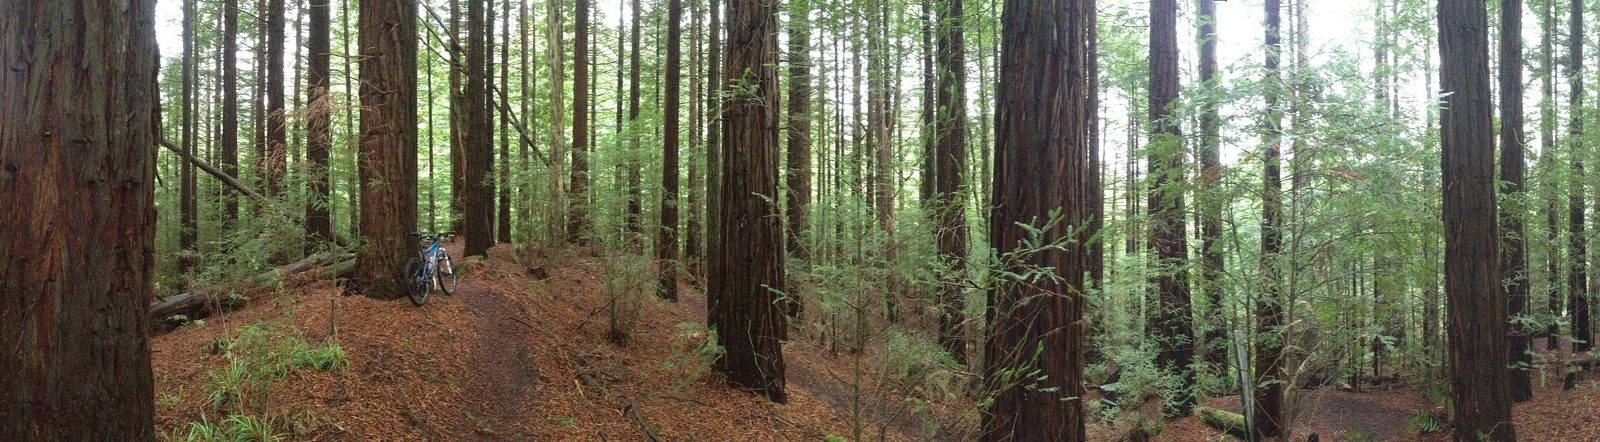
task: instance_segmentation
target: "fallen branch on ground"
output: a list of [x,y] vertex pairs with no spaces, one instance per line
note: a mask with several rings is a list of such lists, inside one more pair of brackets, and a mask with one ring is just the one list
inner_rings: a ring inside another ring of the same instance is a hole
[[[249,300],[245,298],[217,297],[211,290],[200,289],[158,300],[150,304],[150,313],[157,323],[175,315],[183,315],[190,319],[199,319],[219,311],[228,311],[238,308]],[[341,276],[353,270],[355,266],[354,255],[323,252],[284,266],[278,267],[263,273],[252,276],[243,282],[243,288],[255,288],[270,285],[290,276],[316,271],[316,278],[327,278]]]
[[1227,411],[1203,406],[1197,407],[1197,409],[1204,422],[1221,431],[1227,434],[1242,437],[1247,437],[1247,429],[1244,422],[1244,417],[1239,414]]

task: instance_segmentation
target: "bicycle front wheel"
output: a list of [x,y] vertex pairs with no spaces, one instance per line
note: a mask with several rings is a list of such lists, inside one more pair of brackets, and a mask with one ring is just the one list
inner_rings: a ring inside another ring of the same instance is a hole
[[431,287],[430,279],[422,262],[419,258],[413,257],[407,262],[403,278],[410,299],[414,305],[419,306],[426,304]]
[[453,295],[456,291],[458,282],[458,278],[449,255],[441,253],[436,263],[435,274],[441,292],[446,295]]

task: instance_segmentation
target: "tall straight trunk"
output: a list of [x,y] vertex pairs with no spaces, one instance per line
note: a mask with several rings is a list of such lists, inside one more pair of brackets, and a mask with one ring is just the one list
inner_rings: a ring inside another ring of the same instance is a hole
[[632,0],[629,62],[628,123],[626,130],[628,138],[628,146],[624,161],[627,175],[627,207],[625,225],[628,236],[625,242],[632,247],[639,247],[641,240],[642,188],[642,173],[639,159],[641,128],[640,61],[641,9],[639,0]]
[[682,54],[682,25],[683,7],[682,0],[668,0],[667,49],[663,139],[663,168],[659,234],[656,245],[659,271],[658,295],[665,299],[678,300],[677,278],[678,244],[678,196],[680,123]]
[[329,169],[332,140],[331,127],[332,101],[330,91],[331,39],[331,2],[324,0],[309,2],[309,36],[307,44],[309,55],[307,89],[306,129],[307,133],[307,182],[310,192],[306,205],[306,238],[305,253],[309,255],[325,243],[333,239],[331,220],[329,212]]
[[[721,259],[712,256],[721,249],[722,238],[719,233],[722,201],[721,195],[722,181],[722,121],[724,102],[722,95],[723,88],[722,73],[724,69],[721,56],[726,49],[721,42],[723,13],[718,0],[709,0],[709,36],[708,51],[709,55],[707,88],[706,155],[706,196],[705,217],[706,229],[704,258],[706,267],[700,276],[708,281],[711,274],[716,272]],[[716,315],[718,300],[713,292],[707,291],[708,314]]]
[[1574,353],[1583,353],[1592,348],[1592,335],[1589,322],[1589,298],[1587,290],[1587,259],[1585,225],[1585,188],[1583,154],[1584,117],[1583,112],[1583,31],[1584,3],[1580,0],[1573,0],[1569,8],[1570,15],[1569,42],[1569,112],[1570,116],[1569,135],[1571,164],[1568,205],[1569,211],[1569,229],[1568,233],[1570,269],[1568,275],[1569,311]]
[[[1225,270],[1224,252],[1222,246],[1223,224],[1223,209],[1227,201],[1219,189],[1221,174],[1218,102],[1213,98],[1206,98],[1200,119],[1201,143],[1198,156],[1201,167],[1198,203],[1201,207],[1200,220],[1202,289],[1205,295],[1209,326],[1204,333],[1204,360],[1215,369],[1227,366],[1228,342],[1223,324],[1226,316],[1222,303],[1223,287],[1221,279]],[[1201,82],[1208,88],[1218,88],[1216,76],[1217,64],[1216,56],[1217,42],[1215,0],[1198,0],[1199,5],[1200,73]]]
[[1157,252],[1156,271],[1151,279],[1160,292],[1159,330],[1162,349],[1156,361],[1163,370],[1182,379],[1178,393],[1165,404],[1167,416],[1186,416],[1191,413],[1195,400],[1192,393],[1195,377],[1189,367],[1194,357],[1192,324],[1187,271],[1180,270],[1188,255],[1184,200],[1186,169],[1186,154],[1180,130],[1180,121],[1171,108],[1179,94],[1179,79],[1176,23],[1177,7],[1176,0],[1152,0],[1150,35],[1149,120],[1152,127],[1151,140],[1147,147],[1152,186],[1148,194],[1151,224],[1149,234],[1150,247]]
[[1267,278],[1263,293],[1256,300],[1256,317],[1259,337],[1255,340],[1255,415],[1253,433],[1259,437],[1281,437],[1287,422],[1285,418],[1284,383],[1288,378],[1284,366],[1284,337],[1281,328],[1286,322],[1281,308],[1282,257],[1282,192],[1281,171],[1282,113],[1279,86],[1281,75],[1279,71],[1281,43],[1281,0],[1265,0],[1265,64],[1267,76],[1265,90],[1266,119],[1265,136],[1263,212],[1261,265]]
[[778,191],[778,112],[776,2],[757,0],[731,0],[728,11],[725,77],[732,83],[743,85],[722,107],[723,127],[722,201],[727,203],[718,217],[718,236],[738,241],[721,241],[715,258],[721,263],[709,274],[711,290],[720,301],[711,306],[720,312],[708,315],[708,326],[718,331],[718,343],[726,350],[716,367],[732,385],[759,393],[780,404],[787,401],[781,339],[787,327],[787,319],[775,298],[785,287],[783,230]]
[[[807,227],[806,218],[811,192],[811,80],[809,59],[811,24],[809,17],[811,10],[809,0],[795,0],[790,3],[789,22],[787,27],[788,39],[789,86],[787,107],[786,172],[787,247],[791,255],[805,262],[809,261],[808,251],[802,241]],[[803,312],[803,293],[791,293],[786,306],[789,317],[797,317]]]
[[413,4],[381,0],[362,0],[359,13],[361,145],[359,166],[361,200],[360,231],[368,244],[357,253],[356,288],[367,296],[382,299],[397,299],[407,295],[395,274],[415,252],[414,241],[408,234],[416,229],[417,215],[416,171],[417,119],[417,11]]
[[[897,260],[897,247],[895,229],[895,184],[891,173],[895,168],[894,143],[891,139],[890,114],[891,88],[886,49],[887,40],[884,31],[887,14],[883,8],[874,6],[876,18],[868,19],[867,53],[868,65],[868,123],[867,148],[875,154],[868,184],[874,195],[874,213],[879,227],[886,236],[882,251],[885,265],[892,268]],[[899,291],[899,275],[890,272],[884,292],[886,303],[886,317],[891,322],[898,322],[900,314],[898,305]]]
[[284,0],[266,0],[264,14],[266,21],[266,37],[265,64],[266,74],[264,90],[266,119],[265,118],[266,150],[265,164],[266,180],[269,195],[276,196],[281,194],[287,169],[287,137],[285,97],[284,89],[285,75],[284,61],[285,47]]
[[[1085,56],[1089,36],[1084,15],[1095,13],[1084,0],[1052,1],[1016,0],[1004,4],[997,103],[995,165],[989,238],[991,247],[1003,256],[1023,252],[1012,259],[1002,258],[1011,273],[1039,267],[1056,269],[1057,278],[1044,282],[1004,281],[990,290],[987,314],[991,330],[986,340],[985,374],[988,379],[1002,379],[1001,373],[1016,369],[1037,370],[1052,388],[1028,388],[1022,385],[995,385],[993,404],[982,418],[982,440],[1055,441],[1085,441],[1084,408],[1078,389],[1082,381],[1084,328],[1082,314],[1086,244],[1071,240],[1062,248],[1034,251],[1023,250],[1032,234],[1023,224],[1043,228],[1044,241],[1068,240],[1072,226],[1080,226],[1086,219],[1085,200],[1091,193],[1075,178],[1086,172],[1089,116]],[[1040,186],[1044,181],[1065,185]]]
[[564,118],[565,92],[566,86],[565,73],[562,12],[560,6],[560,0],[548,0],[547,5],[547,29],[549,33],[549,41],[547,45],[547,56],[550,66],[550,113],[551,117],[550,134],[550,144],[551,152],[549,160],[552,166],[547,172],[548,190],[552,203],[546,219],[550,226],[547,233],[549,242],[555,243],[567,237],[566,220],[570,204],[565,186],[567,145],[565,131],[566,125]]
[[[496,243],[512,243],[511,191],[512,187],[510,164],[511,121],[512,115],[508,112],[500,112],[501,132],[499,154],[495,159],[497,177],[495,181],[498,194],[496,205],[497,216],[496,221]],[[501,24],[500,91],[508,100],[511,96],[510,87],[510,67],[511,63],[510,52],[512,37],[510,24],[513,20],[510,0],[502,0]],[[511,103],[505,103],[505,109],[510,109]]]
[[[196,64],[195,21],[199,12],[195,0],[184,0],[183,5],[182,33],[183,39],[181,75],[180,122],[181,141],[180,148],[193,159],[196,153],[197,136],[195,114],[198,98],[196,88],[197,73]],[[191,161],[180,161],[180,217],[179,248],[182,252],[178,261],[179,274],[190,272],[195,263],[193,256],[197,241],[198,222],[195,167]]]
[[0,440],[74,440],[90,436],[106,439],[156,441],[148,306],[154,297],[156,146],[160,139],[154,0],[83,0],[71,2],[7,2],[0,17],[0,60],[6,60],[5,78],[0,85],[0,188],[0,284],[0,347],[5,349],[0,361],[0,411],[8,422],[0,427]]
[[1499,253],[1494,184],[1494,135],[1485,1],[1479,0],[1441,0],[1438,5],[1442,91],[1448,91],[1441,113],[1443,209],[1446,249],[1446,289],[1450,318],[1448,326],[1451,388],[1455,406],[1454,427],[1456,441],[1516,441],[1511,418],[1511,401],[1507,368],[1506,303],[1500,292]]
[[494,189],[491,176],[494,142],[492,130],[492,115],[488,106],[488,74],[490,70],[488,62],[488,25],[486,21],[489,0],[466,0],[466,6],[466,57],[463,118],[464,134],[461,146],[463,187],[461,200],[463,204],[462,235],[465,241],[463,256],[487,256],[487,249],[493,245],[493,203]]
[[589,227],[589,199],[588,194],[589,176],[587,158],[590,107],[588,103],[590,94],[589,61],[589,0],[576,0],[575,40],[574,45],[573,130],[572,165],[568,197],[569,203],[567,229],[567,242],[586,244]]
[[[359,162],[360,138],[357,132],[358,118],[354,105],[345,105],[345,142],[350,160],[346,183],[349,208],[350,213],[348,222],[350,237],[355,238],[360,236],[360,209]],[[355,78],[357,69],[355,63],[359,50],[352,47],[352,42],[356,40],[355,33],[350,24],[350,18],[356,9],[356,4],[351,0],[340,0],[344,10],[341,16],[341,26],[343,30],[343,63],[347,103],[359,103],[359,88],[356,83]]]
[[936,243],[941,262],[948,263],[939,288],[939,343],[957,362],[967,362],[964,326],[964,289],[967,285],[966,276],[968,240],[964,186],[967,167],[966,160],[967,134],[964,15],[964,0],[943,0],[938,13],[937,42],[937,87],[934,104],[933,134],[936,138],[934,177],[936,184],[933,191],[935,216],[938,224]]
[[[519,68],[520,113],[524,127],[531,131],[537,130],[537,122],[532,112],[533,104],[538,98],[534,93],[536,86],[537,67],[530,62],[533,57],[534,19],[527,2],[523,1],[519,3]],[[532,176],[531,151],[535,149],[534,142],[537,133],[531,133],[526,137],[519,137],[519,165],[525,178],[517,180],[518,221],[520,240],[530,244],[536,236],[532,227],[535,222],[533,214],[535,193]]]
[[[1555,0],[1544,0],[1541,24],[1541,40],[1542,77],[1540,118],[1541,146],[1539,165],[1544,193],[1543,211],[1546,224],[1546,238],[1549,248],[1546,254],[1546,268],[1548,284],[1546,290],[1547,314],[1552,318],[1560,317],[1561,308],[1560,255],[1559,238],[1560,234],[1558,184],[1555,179],[1557,163],[1556,116],[1555,78],[1557,74],[1553,47],[1556,23],[1554,8]],[[1560,325],[1553,321],[1545,330],[1547,349],[1556,349],[1559,344]]]
[[[935,69],[936,49],[934,45],[935,22],[934,11],[934,0],[922,0],[921,7],[922,11],[921,24],[922,73],[921,126],[919,132],[921,140],[919,194],[919,202],[926,206],[934,202],[937,184],[936,169],[937,132],[935,128],[937,75]],[[936,216],[930,214],[930,220]]]
[[701,256],[700,249],[703,211],[700,210],[703,192],[703,179],[698,154],[704,132],[702,121],[706,100],[701,94],[704,73],[707,69],[702,65],[702,35],[700,2],[696,0],[691,4],[690,19],[691,23],[690,64],[692,71],[689,95],[691,104],[690,110],[689,139],[687,150],[683,156],[687,158],[688,177],[686,206],[688,215],[684,232],[684,241],[682,257],[680,266],[688,271],[692,275],[697,275],[696,269]]
[[[218,165],[222,172],[235,177],[239,177],[238,162],[238,101],[237,42],[238,0],[224,0],[221,6],[222,29],[220,55],[222,68],[220,75],[221,102],[220,129],[220,160]],[[238,216],[238,193],[230,192],[223,197],[223,225],[231,225]]]
[[[1522,0],[1501,0],[1500,74],[1499,78],[1501,123],[1500,146],[1500,180],[1506,184],[1504,188],[1506,207],[1501,214],[1502,248],[1500,256],[1500,275],[1507,299],[1507,317],[1513,319],[1527,312],[1529,288],[1528,284],[1524,221],[1526,205],[1522,71]],[[1531,375],[1526,368],[1532,365],[1530,331],[1508,326],[1508,367],[1512,367],[1510,375],[1512,400],[1519,402],[1531,399],[1532,393]]]
[[450,23],[448,47],[451,58],[449,74],[450,90],[450,137],[451,193],[450,230],[465,233],[464,217],[467,194],[464,149],[473,127],[467,121],[471,106],[465,93],[466,89],[464,76],[468,71],[463,65],[466,49],[462,43],[461,25],[465,15],[461,9],[461,0],[450,0]]

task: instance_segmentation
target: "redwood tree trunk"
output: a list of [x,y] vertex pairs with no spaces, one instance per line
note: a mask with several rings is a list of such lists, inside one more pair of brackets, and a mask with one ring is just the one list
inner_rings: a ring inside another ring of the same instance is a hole
[[[512,137],[511,121],[512,115],[508,112],[500,112],[500,120],[502,129],[505,133],[500,139],[499,153],[495,160],[497,177],[496,182],[497,197],[496,206],[496,234],[495,241],[499,243],[512,243],[512,212],[511,193],[512,185],[510,165],[510,144]],[[510,0],[503,0],[502,5],[501,24],[500,91],[509,100],[511,95],[510,88],[510,67],[511,63],[510,50],[512,43],[511,23],[513,19]],[[508,102],[505,108],[510,110],[512,103]],[[523,101],[530,99],[524,96]]]
[[[791,5],[788,27],[789,86],[787,108],[786,171],[787,248],[792,255],[804,262],[809,259],[803,240],[806,227],[806,216],[811,194],[811,78],[809,72],[811,62],[808,55],[811,31],[809,16],[811,9],[809,0],[794,0]],[[788,315],[792,318],[798,317],[803,309],[803,293],[791,292],[786,306]]]
[[[1094,14],[1084,0],[1051,1],[1015,0],[1004,3],[997,103],[996,136],[989,244],[1001,255],[1019,252],[1032,234],[1018,223],[1043,228],[1053,214],[1060,217],[1043,232],[1046,241],[1065,240],[1085,220],[1087,191],[1080,180],[1070,179],[1087,172],[1088,111],[1085,55],[1089,35],[1084,14]],[[1083,297],[1086,244],[1071,240],[1065,248],[1037,251],[1005,261],[1011,273],[1037,267],[1053,268],[1058,279],[1039,282],[1003,281],[989,292],[985,366],[986,378],[997,382],[1008,369],[1037,369],[1051,388],[1029,388],[1015,383],[994,385],[993,403],[982,417],[983,441],[1085,441],[1084,411],[1080,391],[1083,362]]]
[[940,309],[939,340],[941,346],[959,362],[966,363],[966,341],[964,337],[964,294],[968,241],[964,180],[966,172],[967,115],[965,106],[966,90],[963,0],[943,0],[938,14],[936,63],[938,67],[933,126],[936,143],[934,150],[934,178],[936,182],[933,191],[935,216],[938,224],[937,245],[941,261],[947,263],[945,278],[941,280],[938,303]]
[[1481,0],[1440,0],[1438,6],[1442,91],[1447,91],[1441,111],[1443,213],[1445,230],[1445,285],[1450,319],[1448,325],[1451,389],[1455,401],[1454,432],[1456,441],[1514,441],[1508,383],[1505,300],[1500,296],[1499,250],[1494,187],[1494,141],[1485,2]]
[[287,137],[284,83],[285,76],[283,62],[285,49],[284,0],[265,0],[266,38],[266,83],[264,87],[266,116],[265,123],[266,144],[265,163],[266,181],[269,195],[276,196],[281,194],[287,169]]
[[492,116],[488,107],[488,69],[487,28],[485,21],[489,0],[466,0],[466,62],[464,100],[464,135],[461,148],[463,160],[462,171],[464,180],[462,190],[463,216],[461,233],[465,242],[463,256],[487,256],[487,249],[493,245],[492,223],[493,219],[494,189],[490,174],[494,144],[492,129]]
[[625,227],[628,235],[624,242],[633,247],[637,247],[641,239],[642,193],[642,175],[640,162],[637,157],[640,153],[640,139],[642,128],[640,121],[641,104],[640,65],[641,8],[639,0],[632,0],[631,15],[629,64],[628,123],[626,130],[628,141],[628,149],[624,160],[626,171],[627,191],[627,201]]
[[[1522,66],[1523,52],[1521,37],[1522,0],[1501,0],[1501,39],[1499,48],[1501,63],[1499,81],[1500,90],[1501,132],[1500,180],[1504,182],[1507,206],[1501,213],[1502,245],[1500,256],[1500,276],[1508,302],[1507,319],[1514,318],[1527,312],[1528,291],[1526,247],[1524,242],[1525,182]],[[1517,327],[1511,327],[1508,322],[1508,367],[1512,367],[1510,375],[1511,398],[1518,403],[1532,398],[1531,376],[1527,368],[1532,365],[1530,331]]]
[[[219,169],[230,176],[239,177],[238,162],[238,133],[237,38],[238,5],[236,0],[224,0],[221,9],[222,20],[221,53],[222,70],[220,74],[221,104],[220,140],[218,142],[220,149]],[[238,216],[238,193],[229,192],[224,196],[223,225],[230,225]]]
[[[197,92],[195,88],[197,79],[195,37],[194,25],[199,13],[195,0],[185,0],[183,4],[182,35],[183,42],[181,75],[182,90],[179,102],[182,107],[180,113],[181,149],[192,158],[196,157],[197,136],[195,115]],[[198,222],[195,167],[191,161],[180,161],[180,218],[179,247],[182,252],[178,260],[178,273],[187,273],[195,264],[193,257],[198,237]]]
[[1573,353],[1587,352],[1592,346],[1589,319],[1589,302],[1587,288],[1587,261],[1585,225],[1585,189],[1583,156],[1577,153],[1583,152],[1584,121],[1583,108],[1583,1],[1573,0],[1569,8],[1570,13],[1569,42],[1570,108],[1569,140],[1571,144],[1571,170],[1569,190],[1569,229],[1568,233],[1570,269],[1568,273],[1569,310]]
[[331,135],[331,117],[332,103],[329,92],[331,56],[331,5],[328,0],[309,1],[309,36],[307,44],[309,59],[307,74],[307,144],[307,182],[310,192],[306,208],[306,238],[305,251],[308,255],[333,238],[331,220],[329,212],[329,164],[332,140]]
[[159,128],[157,82],[158,58],[154,28],[154,0],[82,0],[70,2],[7,1],[0,16],[0,58],[6,76],[0,82],[0,208],[0,308],[0,372],[1,440],[74,440],[90,436],[118,440],[155,441],[148,307],[153,297],[156,161]]
[[1158,288],[1160,297],[1157,328],[1162,346],[1157,362],[1161,369],[1181,379],[1182,383],[1164,405],[1168,416],[1178,417],[1190,415],[1194,404],[1193,389],[1195,381],[1190,365],[1194,356],[1192,324],[1187,271],[1180,270],[1187,259],[1188,250],[1184,203],[1186,164],[1180,122],[1171,109],[1179,94],[1179,78],[1176,22],[1177,8],[1176,0],[1151,0],[1149,103],[1149,119],[1152,129],[1148,149],[1151,186],[1148,194],[1150,215],[1149,241],[1157,256],[1152,283]]
[[[1200,120],[1201,130],[1199,156],[1201,167],[1201,185],[1197,202],[1201,207],[1201,229],[1202,289],[1206,297],[1206,311],[1209,315],[1209,327],[1205,330],[1204,349],[1205,361],[1216,370],[1227,366],[1227,340],[1223,325],[1225,316],[1222,306],[1222,287],[1221,280],[1225,268],[1224,253],[1221,240],[1223,234],[1222,216],[1225,198],[1219,192],[1221,169],[1219,141],[1218,103],[1213,99],[1206,99]],[[1201,82],[1208,87],[1216,87],[1216,50],[1217,46],[1215,0],[1199,0],[1200,17],[1199,22],[1200,54],[1199,66]]]
[[407,295],[399,276],[407,259],[415,254],[416,244],[408,234],[414,231],[417,219],[416,167],[417,121],[417,10],[412,4],[382,0],[362,0],[359,13],[361,141],[360,159],[361,203],[360,230],[368,245],[357,254],[356,288],[372,298],[396,299]]
[[682,55],[681,47],[683,6],[681,0],[668,0],[668,32],[664,113],[663,168],[659,234],[656,245],[659,270],[658,296],[670,300],[677,300],[678,222],[678,198],[680,118]]
[[1257,338],[1255,342],[1255,415],[1253,434],[1262,438],[1282,436],[1285,424],[1284,384],[1287,380],[1283,359],[1284,337],[1281,328],[1285,320],[1280,304],[1283,271],[1281,263],[1282,241],[1281,165],[1282,115],[1279,86],[1281,75],[1279,71],[1281,43],[1281,0],[1265,0],[1265,65],[1267,78],[1265,83],[1266,125],[1265,129],[1264,182],[1261,235],[1262,251],[1260,259],[1267,280],[1262,294],[1256,299]]
[[775,299],[785,286],[784,237],[778,191],[778,112],[776,2],[757,0],[733,0],[728,3],[725,79],[740,86],[737,95],[723,103],[723,150],[721,198],[725,205],[717,218],[720,249],[714,255],[721,263],[708,274],[717,312],[709,314],[708,325],[718,331],[718,342],[725,350],[725,356],[718,360],[717,368],[733,386],[755,391],[780,404],[787,401],[781,338],[787,329],[786,315]]
[[588,103],[590,90],[589,65],[589,0],[577,0],[576,5],[574,56],[573,139],[572,154],[572,164],[568,197],[569,201],[567,231],[568,242],[583,244],[587,242],[589,196],[588,195],[588,171],[587,156],[590,108]]

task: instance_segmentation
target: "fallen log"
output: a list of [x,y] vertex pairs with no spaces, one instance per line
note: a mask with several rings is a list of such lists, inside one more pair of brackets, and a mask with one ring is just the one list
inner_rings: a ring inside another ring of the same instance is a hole
[[167,140],[161,139],[159,143],[162,146],[167,148],[185,160],[190,162],[199,168],[221,181],[228,186],[236,190],[245,195],[257,200],[264,200],[265,197],[251,189],[247,188],[231,176],[207,163],[190,155]]
[[1245,424],[1244,416],[1227,411],[1203,406],[1197,407],[1197,409],[1204,422],[1221,431],[1227,434],[1243,438],[1248,437],[1248,429]]
[[659,442],[664,441],[656,432],[653,426],[648,423],[638,409],[628,398],[613,394],[606,389],[602,383],[589,372],[590,367],[588,361],[580,356],[575,360],[576,374],[583,385],[599,393],[601,397],[616,404],[640,431],[643,435],[645,440],[651,442]]
[[[150,304],[151,317],[158,323],[176,315],[181,315],[190,320],[203,318],[217,311],[227,311],[235,309],[243,305],[248,299],[228,296],[215,296],[211,290],[199,289],[158,300]],[[245,289],[266,286],[277,282],[287,277],[316,270],[317,278],[327,278],[340,276],[353,270],[355,265],[354,255],[323,252],[290,264],[278,267],[246,279],[242,284]]]

